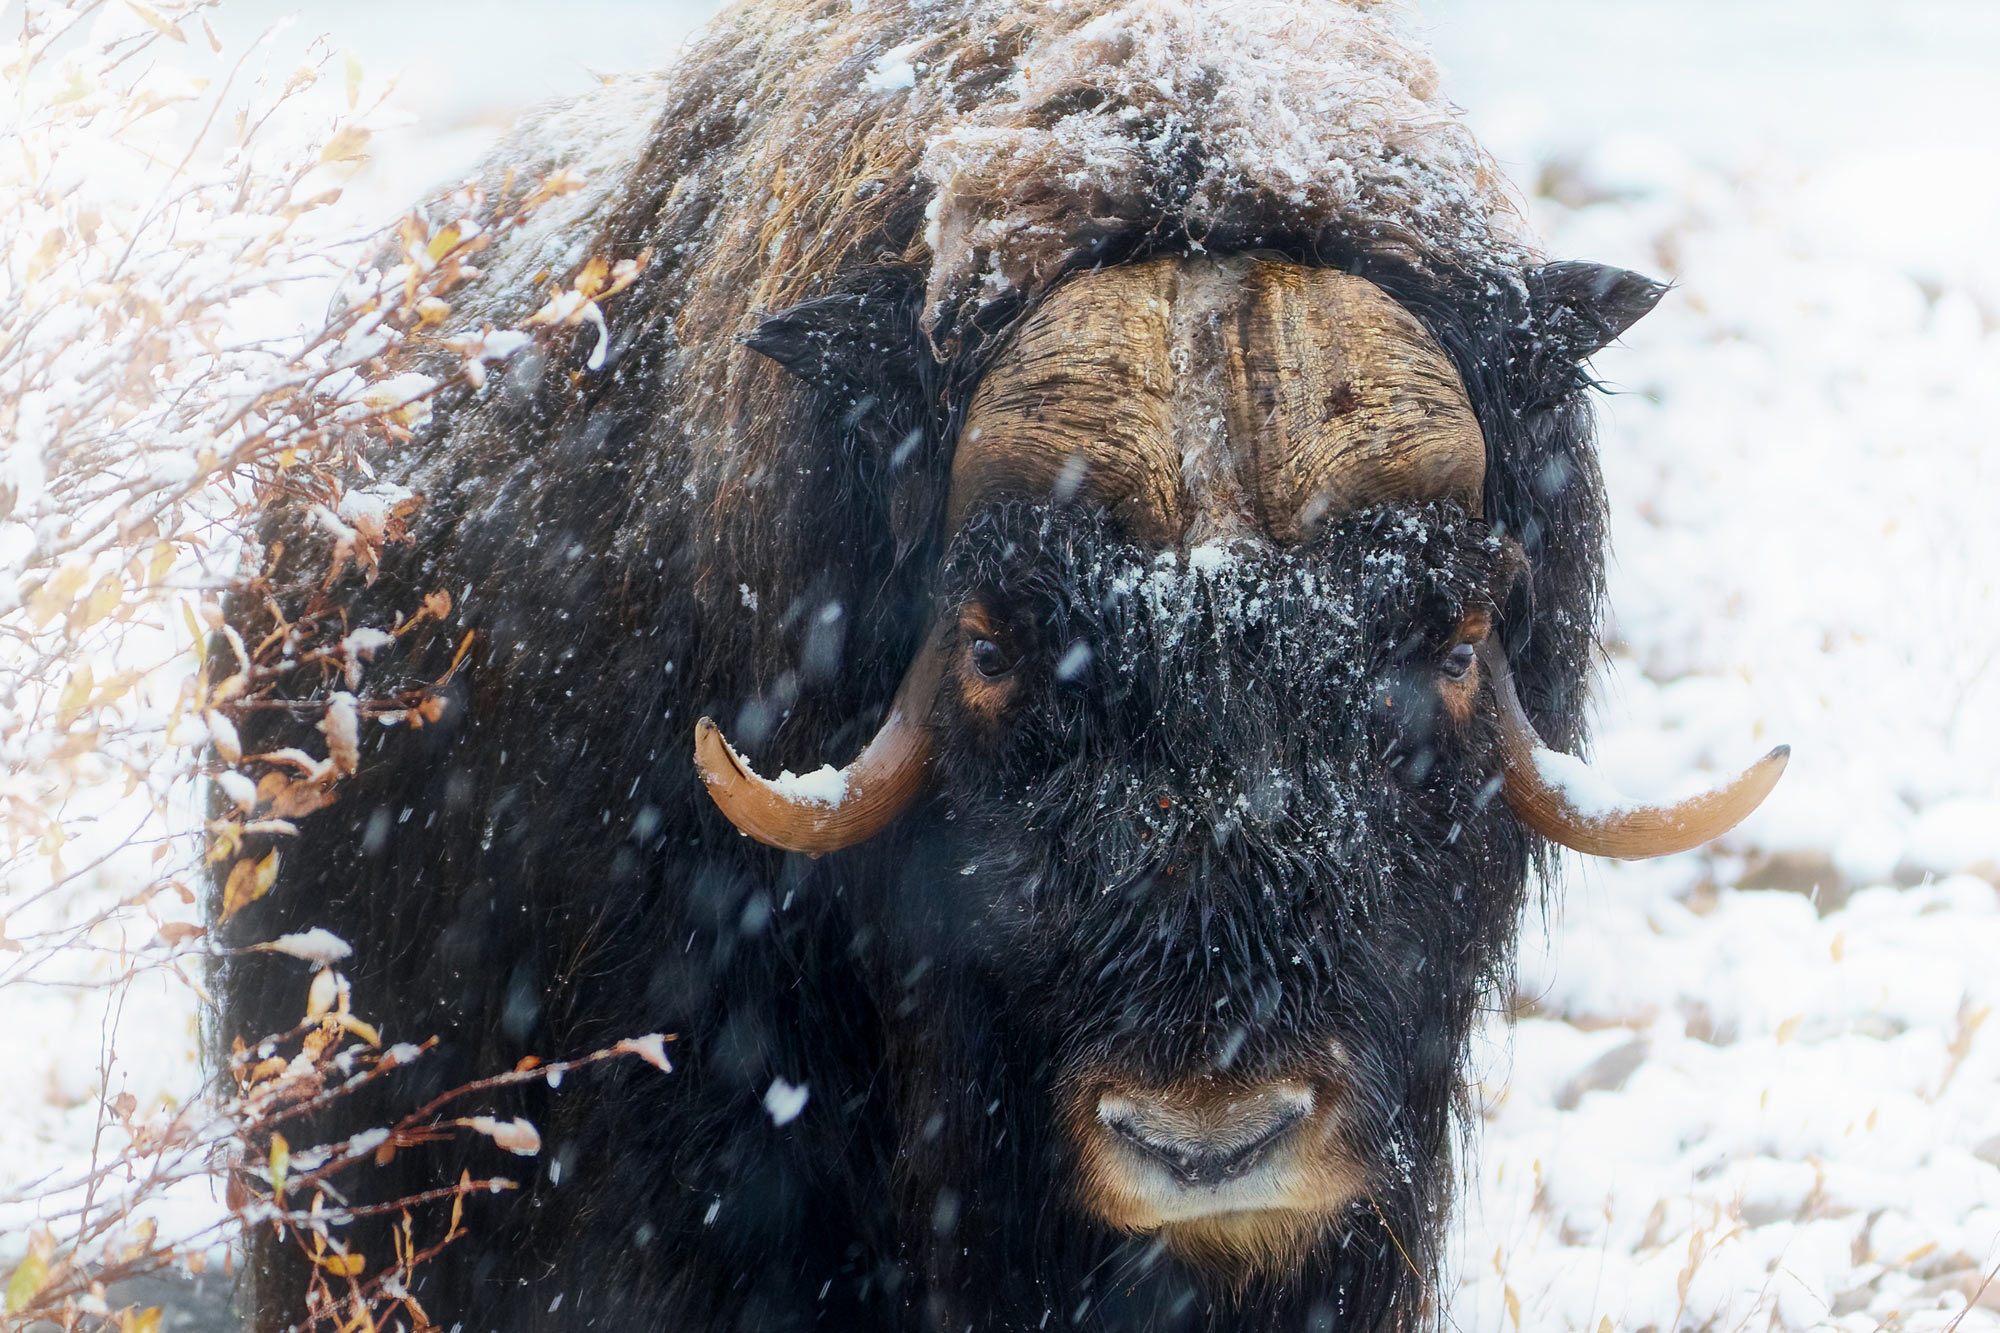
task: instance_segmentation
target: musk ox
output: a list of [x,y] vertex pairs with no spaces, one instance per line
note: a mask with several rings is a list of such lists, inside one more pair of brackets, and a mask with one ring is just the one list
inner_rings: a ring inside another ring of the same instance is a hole
[[[542,117],[497,154],[486,180],[495,207],[567,164],[590,184],[487,254],[452,323],[517,325],[585,255],[651,258],[599,330],[552,333],[374,465],[426,501],[371,583],[350,571],[330,591],[339,613],[380,624],[437,588],[455,598],[454,624],[415,631],[374,669],[385,685],[450,677],[436,725],[363,732],[367,761],[338,803],[304,822],[276,889],[226,923],[234,943],[322,925],[352,941],[354,1004],[436,1054],[315,1125],[337,1136],[481,1074],[659,1029],[677,1033],[671,1074],[631,1061],[496,1095],[492,1113],[531,1118],[545,1145],[518,1194],[469,1204],[469,1236],[424,1267],[416,1294],[439,1326],[467,1329],[1397,1329],[1433,1321],[1467,1033],[1508,966],[1526,882],[1552,842],[1627,857],[1692,846],[1737,821],[1776,780],[1780,752],[1712,795],[1664,810],[1601,801],[1574,760],[1602,581],[1605,524],[1583,362],[1655,303],[1663,288],[1630,272],[1538,259],[1392,7],[1367,0],[749,0],[728,12],[665,80],[623,82]],[[224,1038],[288,1027],[301,985],[284,958],[245,952],[224,973]],[[307,525],[279,510],[287,551],[233,614],[248,641],[317,595]],[[365,1204],[496,1170],[490,1143],[403,1153],[359,1182]],[[259,1327],[299,1321],[303,1258],[267,1239],[253,1256]],[[309,744],[309,721],[267,711],[247,744]]]

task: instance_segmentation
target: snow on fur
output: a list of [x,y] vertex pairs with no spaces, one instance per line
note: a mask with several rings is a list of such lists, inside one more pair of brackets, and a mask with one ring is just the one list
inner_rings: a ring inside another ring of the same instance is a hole
[[1194,238],[1246,215],[1266,217],[1293,231],[1399,235],[1444,257],[1490,256],[1509,210],[1485,158],[1438,90],[1437,72],[1426,53],[1403,38],[1395,7],[1371,3],[1228,3],[1223,0],[1131,0],[1076,23],[1081,7],[1050,3],[1029,7],[1036,29],[1001,97],[952,116],[927,138],[920,172],[938,191],[930,206],[933,310],[956,294],[1039,287],[1081,257],[1107,233],[1152,227],[1161,216],[1175,218]]
[[[669,208],[721,187],[710,231],[724,233],[709,263],[755,283],[765,309],[811,294],[780,288],[784,274],[824,276],[847,261],[929,263],[927,328],[950,329],[995,296],[1035,294],[1113,240],[1172,229],[1234,249],[1321,235],[1366,235],[1423,263],[1526,260],[1506,186],[1440,91],[1436,66],[1405,30],[1407,12],[1387,0],[1092,0],[937,0],[936,4],[857,7],[753,0],[725,14],[669,80],[653,75],[610,81],[579,101],[534,116],[490,160],[496,198],[502,162],[525,178],[579,163],[587,183],[575,199],[546,210],[493,260],[486,295],[517,290],[507,277],[580,261],[577,222],[603,213],[616,185],[659,190]],[[889,216],[914,196],[925,206],[925,227],[899,256],[862,251],[883,241]],[[522,316],[474,298],[456,314],[510,324]],[[1258,235],[1223,234],[1254,218]],[[686,318],[698,327],[707,309],[697,301]],[[783,89],[759,81],[784,69]]]

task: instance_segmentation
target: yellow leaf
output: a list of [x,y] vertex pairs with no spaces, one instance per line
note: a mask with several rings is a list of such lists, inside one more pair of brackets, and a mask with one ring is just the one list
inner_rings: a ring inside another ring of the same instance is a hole
[[140,673],[132,671],[118,673],[101,683],[94,693],[93,702],[99,706],[107,706],[116,702],[127,694],[140,679]]
[[1521,1308],[1518,1295],[1511,1286],[1503,1286],[1503,1291],[1505,1302],[1512,1322],[1517,1331],[1521,1326]]
[[134,1228],[131,1241],[124,1247],[120,1261],[128,1263],[151,1251],[157,1236],[157,1223],[154,1219],[146,1218],[141,1220]]
[[49,104],[59,106],[78,101],[89,95],[94,90],[79,68],[71,68],[68,72],[67,85],[64,92],[54,98]]
[[592,256],[578,275],[574,284],[576,290],[582,294],[586,300],[593,299],[604,290],[609,269],[609,263],[601,256]]
[[447,225],[432,238],[427,247],[427,255],[433,260],[440,259],[457,245],[461,238],[461,233],[457,225]]
[[351,1277],[359,1276],[365,1270],[365,1256],[358,1253],[347,1254],[327,1254],[316,1257],[316,1261],[321,1267],[338,1276]]
[[347,101],[351,110],[357,106],[363,79],[363,69],[355,52],[350,48],[344,51],[345,63],[345,81]]
[[81,711],[90,699],[95,682],[90,664],[85,663],[72,675],[58,695],[57,710],[59,716],[73,715]]
[[247,857],[241,858],[233,865],[225,882],[222,912],[223,919],[227,920],[244,907],[265,895],[275,882],[279,861],[279,853],[275,849],[257,862]]
[[379,1033],[372,1025],[346,1012],[342,1012],[336,1016],[342,1028],[362,1040],[371,1047],[379,1048],[381,1041]]
[[332,1010],[338,997],[339,987],[339,975],[330,967],[322,967],[314,976],[309,986],[307,1018],[316,1020]]
[[222,910],[222,919],[226,921],[252,901],[251,887],[254,881],[254,864],[248,858],[238,860],[232,867],[225,882]]
[[24,1309],[40,1288],[45,1278],[47,1270],[47,1261],[31,1253],[16,1269],[8,1285],[6,1295],[6,1308],[10,1314]]
[[333,135],[321,150],[320,161],[327,163],[353,161],[364,159],[366,146],[370,138],[370,132],[355,126],[344,126]]
[[154,1306],[141,1311],[128,1310],[122,1313],[119,1324],[120,1333],[156,1333],[161,1326],[163,1313],[162,1307]]
[[83,621],[84,627],[94,624],[116,611],[123,601],[124,588],[118,573],[114,571],[103,576],[93,588],[86,606]]
[[289,1144],[282,1134],[274,1132],[271,1137],[269,1148],[269,1176],[274,1198],[282,1201],[285,1190],[289,1163]]
[[1796,1034],[1803,1021],[1803,1015],[1794,1015],[1782,1021],[1778,1026],[1775,1033],[1775,1039],[1778,1044],[1785,1044]]
[[149,559],[146,570],[146,577],[148,585],[157,585],[171,569],[174,561],[175,551],[172,542],[160,541],[155,544]]
[[89,567],[86,562],[65,563],[34,595],[30,603],[30,614],[35,627],[39,629],[57,614],[67,610],[87,579]]
[[178,27],[154,10],[134,0],[127,0],[127,5],[136,15],[162,35],[185,45],[187,39]]
[[7,1285],[5,1296],[5,1308],[8,1313],[15,1313],[25,1308],[40,1290],[47,1278],[49,1261],[54,1249],[53,1237],[47,1231],[37,1231],[31,1238],[27,1254],[12,1275]]
[[[213,842],[205,858],[206,864],[214,865],[230,858],[240,847],[242,835],[241,825],[232,820],[213,830]],[[227,893],[225,893],[225,915],[227,912]]]

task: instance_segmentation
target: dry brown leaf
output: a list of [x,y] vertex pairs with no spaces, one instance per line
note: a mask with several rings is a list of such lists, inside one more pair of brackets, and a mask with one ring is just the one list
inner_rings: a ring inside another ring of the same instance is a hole
[[275,818],[290,820],[312,813],[334,803],[337,799],[331,779],[322,781],[302,780],[290,783],[272,800],[270,814]]
[[247,856],[239,859],[232,867],[225,882],[223,897],[222,919],[226,921],[243,908],[266,894],[275,882],[280,860],[278,851],[274,850],[256,861]]

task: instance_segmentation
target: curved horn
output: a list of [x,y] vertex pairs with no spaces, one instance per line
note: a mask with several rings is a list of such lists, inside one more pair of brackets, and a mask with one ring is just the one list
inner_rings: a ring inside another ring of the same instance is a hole
[[1489,638],[1477,649],[1482,663],[1492,676],[1501,725],[1505,766],[1504,793],[1508,803],[1524,823],[1544,837],[1584,854],[1629,859],[1660,856],[1696,847],[1728,831],[1758,807],[1774,787],[1789,761],[1789,746],[1780,745],[1727,784],[1670,806],[1634,804],[1611,791],[1578,759],[1545,746],[1529,720],[1516,694],[1506,658],[1496,639]]
[[770,846],[817,856],[862,842],[886,827],[919,793],[931,758],[930,715],[945,656],[931,632],[909,668],[881,728],[859,755],[837,774],[826,768],[802,780],[787,772],[774,782],[759,777],[706,715],[695,726],[694,758],[709,794],[723,814],[743,833]]

